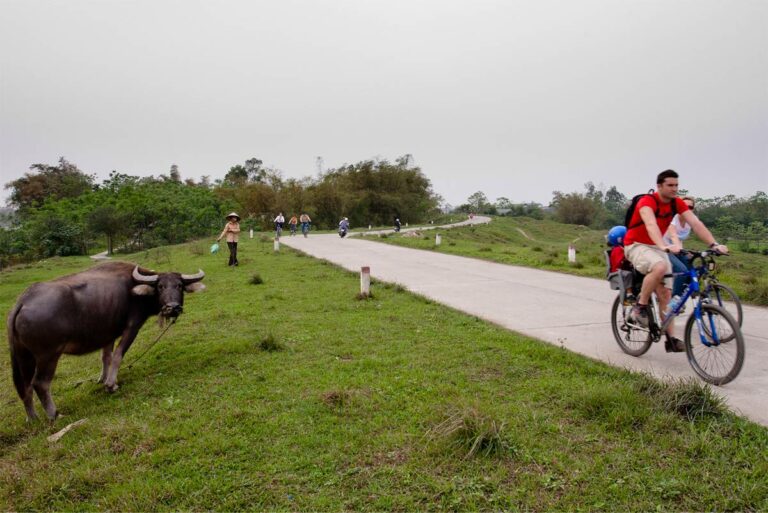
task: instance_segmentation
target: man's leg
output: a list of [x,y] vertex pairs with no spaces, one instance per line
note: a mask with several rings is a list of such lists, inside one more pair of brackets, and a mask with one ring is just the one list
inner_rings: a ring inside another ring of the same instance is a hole
[[[643,305],[648,305],[650,301],[651,292],[664,288],[663,284],[664,276],[667,271],[667,267],[663,262],[658,262],[653,267],[650,273],[646,274],[645,278],[643,282],[639,298],[639,303]],[[667,296],[667,304],[669,299]],[[658,298],[661,302],[661,297]]]

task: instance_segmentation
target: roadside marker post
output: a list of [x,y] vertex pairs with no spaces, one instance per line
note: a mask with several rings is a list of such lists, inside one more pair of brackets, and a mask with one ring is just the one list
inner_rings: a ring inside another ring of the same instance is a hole
[[441,244],[441,236],[440,234],[436,234],[435,241],[435,245],[438,246]]
[[361,295],[366,296],[366,297],[370,295],[370,266],[361,267],[360,282],[360,291]]
[[571,244],[568,248],[568,259],[569,263],[576,263],[576,251],[575,247]]
[[274,241],[274,250],[275,252],[279,252],[280,248],[280,244],[279,239],[275,238]]
[[253,228],[250,228],[249,235],[250,235],[250,239],[253,239]]

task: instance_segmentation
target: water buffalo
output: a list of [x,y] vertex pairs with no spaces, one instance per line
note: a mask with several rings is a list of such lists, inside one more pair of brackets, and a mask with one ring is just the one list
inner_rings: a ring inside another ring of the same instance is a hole
[[[50,392],[50,387],[58,361],[62,354],[84,354],[101,349],[103,366],[100,380],[110,392],[117,390],[117,373],[122,360],[141,327],[150,316],[159,315],[160,322],[177,318],[182,312],[184,293],[203,290],[203,270],[194,275],[184,275],[174,272],[155,274],[134,264],[123,262],[109,262],[79,273],[32,285],[22,294],[8,316],[7,325],[14,385],[26,409],[28,421],[36,418],[33,402],[33,389],[37,394],[49,419],[54,420],[58,414]],[[115,349],[115,342],[119,336],[121,340]]]

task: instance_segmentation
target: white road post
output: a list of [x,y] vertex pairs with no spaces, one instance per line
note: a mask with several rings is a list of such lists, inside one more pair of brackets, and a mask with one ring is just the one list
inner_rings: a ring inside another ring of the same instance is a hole
[[370,266],[361,267],[360,281],[361,295],[366,297],[370,295]]
[[576,250],[575,248],[571,243],[568,248],[568,259],[569,263],[576,263]]
[[278,238],[275,238],[274,241],[274,250],[275,252],[279,252],[280,248],[280,243]]
[[440,234],[436,234],[435,241],[435,246],[439,246],[441,243],[441,236]]
[[250,239],[253,239],[253,228],[250,228],[249,235],[250,235]]

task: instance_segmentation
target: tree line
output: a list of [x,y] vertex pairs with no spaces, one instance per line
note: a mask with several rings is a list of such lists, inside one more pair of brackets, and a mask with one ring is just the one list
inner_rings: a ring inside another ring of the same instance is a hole
[[11,191],[8,203],[15,211],[0,227],[0,266],[54,256],[83,255],[105,247],[110,253],[116,249],[137,250],[213,235],[223,226],[223,215],[234,210],[241,214],[243,229],[270,230],[276,213],[283,212],[287,216],[308,213],[312,219],[314,227],[322,229],[336,227],[341,216],[348,216],[353,226],[390,224],[396,216],[415,224],[437,214],[441,198],[432,191],[430,182],[418,167],[413,165],[409,154],[391,162],[384,160],[368,160],[321,172],[315,177],[284,179],[280,170],[264,167],[261,159],[253,158],[231,167],[222,180],[211,183],[209,177],[203,176],[198,183],[191,179],[182,180],[178,167],[173,164],[168,174],[146,177],[133,176],[114,171],[101,183],[62,157],[57,165],[34,164],[24,176],[5,185]]
[[[592,181],[584,184],[584,192],[569,192],[553,191],[551,201],[547,207],[538,203],[513,203],[505,197],[500,197],[494,202],[489,201],[485,194],[479,191],[468,197],[466,203],[456,207],[456,211],[467,213],[471,212],[494,215],[523,216],[539,219],[549,218],[562,223],[588,226],[594,229],[604,229],[623,224],[631,198],[621,192],[614,185],[607,188],[596,186]],[[759,190],[750,197],[742,198],[731,195],[712,198],[696,198],[696,214],[721,241],[735,241],[743,251],[768,253],[768,194]],[[680,195],[687,195],[689,191],[681,190]]]

